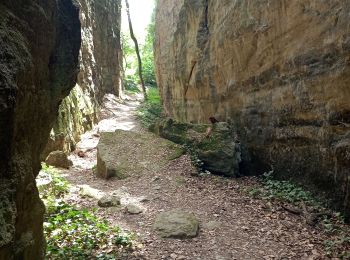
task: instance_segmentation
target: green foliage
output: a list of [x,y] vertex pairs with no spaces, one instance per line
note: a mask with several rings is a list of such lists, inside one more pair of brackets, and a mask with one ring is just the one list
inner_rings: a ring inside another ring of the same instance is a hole
[[139,91],[138,87],[137,86],[139,79],[137,72],[137,58],[134,45],[129,35],[126,35],[122,33],[121,35],[121,39],[123,51],[123,67],[124,73],[123,84],[126,90],[128,91],[135,92]]
[[205,177],[211,175],[211,172],[205,169],[205,166],[203,161],[199,158],[198,149],[194,143],[187,143],[183,145],[184,149],[186,152],[186,153],[190,155],[191,162],[194,167],[196,168],[198,175],[198,176],[203,177]]
[[290,203],[297,204],[302,201],[310,203],[314,205],[319,204],[315,199],[310,192],[306,191],[302,188],[294,184],[289,181],[282,181],[276,180],[272,178],[272,172],[266,173],[262,176],[262,183],[265,189],[263,193],[265,197],[270,199],[275,198],[280,200],[289,202]]
[[126,91],[133,93],[139,93],[140,91],[140,90],[137,84],[138,80],[138,78],[136,79],[133,75],[129,75],[124,78],[124,82],[123,83]]
[[261,193],[261,189],[254,187],[252,189],[251,187],[248,191],[249,195],[250,195],[254,198],[257,198]]
[[[137,57],[134,44],[129,35],[121,33],[121,37],[124,59],[123,61],[125,74],[124,79],[124,85],[126,90],[133,91],[139,91],[136,85],[140,83],[138,72],[138,66]],[[154,66],[154,60],[153,45],[155,34],[155,15],[153,12],[152,17],[150,24],[146,27],[147,34],[145,40],[144,45],[140,46],[140,54],[142,62],[142,69],[144,81],[146,86],[156,87],[156,82]]]
[[[264,174],[261,179],[262,187],[254,187],[249,190],[249,194],[255,198],[259,197],[286,202],[296,205],[298,205],[302,202],[314,209],[322,211],[326,209],[323,207],[324,203],[309,192],[297,185],[288,181],[280,181],[272,178],[272,172]],[[334,213],[329,217],[325,217],[320,221],[319,226],[330,238],[323,243],[328,257],[336,257],[339,259],[349,259],[350,255],[350,231],[348,226],[344,224],[344,219],[340,213]]]
[[157,119],[162,117],[162,115],[163,109],[161,104],[159,92],[157,88],[151,87],[150,87],[147,92],[148,96],[148,100],[146,101],[138,108],[137,115],[143,125],[147,128],[157,120]]
[[42,171],[43,171],[49,175],[52,180],[51,186],[50,189],[45,190],[40,194],[42,199],[48,199],[52,197],[59,197],[63,195],[68,192],[69,188],[69,184],[59,173],[57,169],[44,163],[42,165]]
[[[44,229],[47,240],[47,257],[50,259],[86,259],[98,253],[99,253],[99,259],[107,259],[105,258],[100,258],[105,255],[104,249],[108,246],[108,252],[112,248],[118,245],[129,247],[132,245],[132,235],[123,233],[121,231],[118,227],[110,227],[107,222],[99,219],[92,213],[91,213],[86,210],[79,210],[61,201],[57,201],[54,205],[49,205],[47,209],[48,213],[45,218]],[[112,255],[115,260],[116,254]]]
[[344,219],[340,213],[336,213],[332,218],[326,217],[321,221],[321,226],[323,230],[330,238],[323,242],[327,253],[327,256],[332,257],[337,257],[340,259],[350,259],[350,233],[349,226],[345,225]]
[[147,33],[146,37],[145,42],[141,49],[141,53],[143,69],[143,73],[145,84],[151,86],[156,86],[156,80],[154,66],[154,54],[153,50],[154,50],[153,46],[155,37],[155,15],[153,12],[151,21],[147,28]]
[[350,259],[350,236],[348,233],[347,235],[343,234],[343,235],[338,237],[334,239],[328,239],[324,241],[324,244],[326,252],[328,257],[332,257],[336,256],[338,260],[339,259]]
[[123,69],[127,72],[129,71],[127,70],[132,70],[132,73],[135,74],[134,70],[137,68],[137,58],[134,45],[129,35],[122,33],[121,34],[121,42],[123,51],[124,61],[123,59],[123,64],[124,68]]
[[161,105],[161,101],[159,91],[159,89],[155,87],[150,87],[147,92],[148,96],[148,101],[146,102],[157,105]]
[[94,214],[85,209],[78,209],[64,202],[63,197],[68,191],[69,187],[69,183],[59,174],[57,170],[52,167],[47,166],[43,163],[43,171],[50,175],[52,182],[50,187],[44,191],[42,191],[40,195],[46,206],[46,211],[44,223],[44,231],[47,243],[47,259],[112,259],[118,259],[117,254],[118,248],[122,247],[131,248],[135,236],[131,233],[122,232],[119,227],[112,227],[105,221],[100,219]]
[[191,161],[193,166],[197,169],[199,175],[200,174],[205,172],[204,168],[204,164],[203,161],[200,160],[199,157],[196,147],[195,147],[191,144],[185,144],[184,147],[186,151],[190,156]]

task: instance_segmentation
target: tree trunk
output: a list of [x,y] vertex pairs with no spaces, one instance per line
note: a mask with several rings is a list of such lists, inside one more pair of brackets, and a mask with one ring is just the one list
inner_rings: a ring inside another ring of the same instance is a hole
[[146,90],[142,74],[142,63],[139,49],[138,42],[134,34],[132,24],[129,7],[129,3],[128,0],[125,0],[127,16],[128,16],[128,21],[129,25],[130,35],[134,43],[138,61],[138,72],[140,80],[143,93],[144,97],[144,101],[148,99]]

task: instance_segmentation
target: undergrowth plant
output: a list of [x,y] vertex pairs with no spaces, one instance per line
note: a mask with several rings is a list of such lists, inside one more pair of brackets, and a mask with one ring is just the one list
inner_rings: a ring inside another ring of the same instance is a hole
[[193,144],[185,144],[183,146],[185,150],[190,157],[192,165],[196,168],[197,171],[199,176],[211,175],[210,174],[210,172],[206,170],[205,170],[203,161],[200,159],[196,148]]
[[162,117],[163,108],[162,107],[160,98],[159,91],[158,89],[154,87],[150,87],[147,92],[148,96],[148,100],[139,106],[137,113],[137,115],[143,125],[147,128],[157,120],[157,119]]
[[118,259],[118,251],[123,248],[131,249],[135,236],[132,232],[123,232],[118,226],[110,226],[107,221],[100,219],[96,214],[85,209],[79,209],[72,205],[70,205],[64,201],[64,195],[68,193],[69,189],[69,183],[61,176],[57,170],[50,166],[43,165],[43,170],[51,177],[52,181],[48,189],[42,191],[40,195],[44,202],[46,207],[46,212],[44,222],[44,233],[46,237],[47,244],[46,255],[46,259],[75,259],[79,260],[90,259],[97,259],[101,260]]
[[262,193],[265,198],[272,199],[276,199],[294,204],[299,204],[300,202],[304,202],[313,206],[317,207],[321,207],[321,203],[311,194],[311,192],[306,191],[301,187],[289,181],[283,181],[277,180],[272,177],[273,171],[268,173],[264,173],[261,178],[261,182],[263,185],[264,189]]
[[47,240],[47,257],[50,259],[88,259],[94,256],[99,256],[99,259],[117,259],[117,254],[108,252],[118,251],[117,246],[131,247],[134,236],[130,233],[124,233],[117,227],[111,227],[107,222],[100,219],[93,213],[86,210],[77,209],[72,206],[58,200],[56,204],[48,206],[44,224],[44,229]]
[[69,184],[66,179],[62,177],[59,173],[57,169],[44,163],[42,165],[42,171],[46,173],[49,177],[51,179],[51,183],[48,189],[43,190],[40,195],[42,199],[52,199],[60,197],[67,193],[69,189]]
[[[310,192],[305,190],[301,187],[289,181],[284,181],[273,179],[273,171],[262,175],[260,179],[262,186],[253,187],[249,190],[249,194],[255,198],[259,197],[263,199],[276,200],[294,205],[300,208],[302,204],[309,206],[311,210],[322,211],[326,211],[325,203],[320,199],[316,197]],[[347,226],[341,213],[334,213],[330,216],[328,213],[323,216],[317,226],[330,238],[324,241],[324,247],[328,257],[337,257],[337,259],[350,259],[350,229],[348,225]]]

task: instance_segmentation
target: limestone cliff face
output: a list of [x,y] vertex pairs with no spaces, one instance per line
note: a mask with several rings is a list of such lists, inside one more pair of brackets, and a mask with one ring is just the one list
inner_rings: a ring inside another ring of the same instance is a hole
[[68,97],[64,99],[60,107],[59,116],[52,130],[48,144],[44,153],[46,156],[50,151],[57,150],[62,150],[68,152],[74,150],[76,144],[79,140],[81,134],[91,129],[98,119],[99,104],[100,104],[105,93],[112,93],[119,96],[120,92],[120,64],[121,52],[120,37],[121,15],[121,5],[120,0],[78,0],[80,10],[81,32],[82,40],[79,58],[80,70],[77,83]]
[[181,121],[206,122],[209,116],[215,116],[221,120],[231,119],[238,131],[243,145],[244,161],[241,171],[259,173],[272,169],[281,176],[290,177],[308,182],[331,192],[344,208],[350,209],[350,29],[350,2],[345,0],[324,1],[252,0],[223,1],[200,0],[163,0],[158,3],[156,19],[156,73],[166,111],[169,115]]
[[14,0],[10,1],[0,0],[0,149],[1,153],[0,160],[0,259],[42,259],[44,248],[43,230],[42,228],[44,207],[39,197],[35,182],[35,178],[40,168],[39,156],[45,145],[57,113],[59,104],[74,86],[77,74],[79,49],[80,45],[80,25],[78,8],[69,0],[46,0],[30,1]]

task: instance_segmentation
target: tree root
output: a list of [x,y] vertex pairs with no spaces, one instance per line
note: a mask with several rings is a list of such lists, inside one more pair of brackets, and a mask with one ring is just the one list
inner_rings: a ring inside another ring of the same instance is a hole
[[332,213],[330,212],[321,212],[315,213],[309,212],[304,202],[301,202],[301,210],[300,208],[290,207],[292,206],[282,204],[281,207],[285,210],[293,214],[302,216],[307,224],[313,226],[314,226],[319,222],[322,217],[332,217]]

